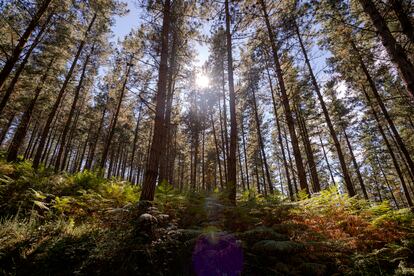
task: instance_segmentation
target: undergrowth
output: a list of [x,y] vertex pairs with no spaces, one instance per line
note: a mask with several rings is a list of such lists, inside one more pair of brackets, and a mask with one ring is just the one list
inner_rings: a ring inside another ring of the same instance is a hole
[[141,212],[138,204],[140,187],[118,179],[104,179],[91,170],[70,175],[65,173],[56,174],[44,167],[34,172],[28,160],[10,164],[0,159],[0,274],[36,275],[55,274],[107,274],[116,273],[140,275],[166,274],[179,271],[180,276],[192,274],[183,268],[191,264],[191,251],[198,236],[216,233],[230,233],[242,241],[246,256],[245,273],[258,271],[264,275],[276,273],[282,274],[296,273],[314,275],[325,275],[328,271],[348,275],[413,275],[414,246],[413,215],[408,209],[394,210],[387,201],[375,204],[339,193],[335,186],[309,198],[300,195],[301,200],[291,203],[277,194],[266,198],[252,190],[243,192],[238,199],[237,206],[229,206],[226,201],[226,195],[217,191],[210,193],[185,191],[181,192],[165,182],[157,186],[152,215],[156,217],[157,227],[149,243],[142,235],[142,228],[138,223]]

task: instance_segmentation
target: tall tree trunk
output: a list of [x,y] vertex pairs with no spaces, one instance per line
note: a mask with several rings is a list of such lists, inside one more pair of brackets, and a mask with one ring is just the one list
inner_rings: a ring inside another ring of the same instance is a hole
[[343,128],[344,137],[348,147],[354,167],[360,185],[365,199],[368,200],[369,200],[368,195],[366,191],[365,185],[361,174],[360,169],[355,156],[347,133],[345,128]]
[[142,113],[142,101],[141,101],[138,112],[138,116],[136,125],[134,133],[133,147],[132,149],[130,163],[130,170],[128,180],[132,183],[133,172],[135,157],[136,149],[138,140],[138,136],[140,124]]
[[156,104],[154,128],[149,157],[146,167],[142,191],[140,198],[141,201],[147,200],[152,201],[154,198],[155,188],[158,175],[158,171],[162,148],[159,146],[165,143],[165,130],[164,126],[166,98],[167,81],[168,73],[168,57],[170,25],[170,17],[171,5],[170,0],[165,0],[163,10],[163,22],[161,35],[162,39],[161,48],[161,53],[159,70],[158,87],[156,97]]
[[404,179],[404,177],[399,164],[389,141],[383,128],[380,120],[375,109],[371,100],[367,92],[364,87],[362,87],[362,91],[363,91],[366,99],[373,115],[377,123],[378,129],[382,137],[387,148],[389,154],[390,154],[393,164],[401,183],[404,193],[405,196],[410,207],[414,206],[413,205],[409,191]]
[[101,131],[103,127],[107,110],[107,106],[105,103],[105,106],[102,112],[102,114],[97,131],[96,132],[96,137],[92,140],[92,144],[90,146],[91,149],[89,154],[85,165],[85,169],[89,170],[92,168],[92,164],[95,156],[96,147],[100,137]]
[[225,136],[225,132],[223,124],[221,108],[220,100],[220,96],[218,99],[219,114],[220,128],[221,144],[221,148],[223,155],[223,156],[224,177],[226,184],[228,179],[227,174],[227,149]]
[[232,46],[232,42],[230,26],[231,18],[229,8],[229,0],[225,0],[226,27],[227,56],[228,74],[229,95],[230,115],[230,146],[228,160],[228,181],[227,185],[228,193],[228,198],[231,204],[235,205],[236,203],[237,168],[236,167],[237,135],[236,105],[235,100],[235,95],[233,75],[233,67]]
[[285,170],[285,175],[286,177],[289,194],[290,199],[293,201],[294,199],[294,195],[292,187],[291,179],[289,171],[289,167],[287,161],[283,143],[280,125],[279,118],[277,111],[277,106],[275,97],[275,93],[272,82],[267,62],[266,60],[266,71],[269,83],[272,100],[273,110],[274,112],[277,131],[278,142],[282,156],[283,166]]
[[168,71],[168,77],[167,92],[165,112],[165,129],[166,141],[163,145],[159,145],[163,148],[161,152],[161,159],[166,161],[160,162],[159,175],[159,181],[168,180],[168,168],[170,156],[169,152],[171,149],[171,122],[172,106],[175,87],[176,62],[178,38],[178,30],[175,29],[174,24],[176,20],[173,16],[171,26],[172,24],[172,41],[171,52]]
[[337,153],[341,168],[345,185],[350,196],[355,196],[355,191],[353,190],[353,186],[351,178],[349,174],[344,155],[339,141],[336,132],[334,128],[327,108],[324,100],[318,83],[315,76],[305,47],[298,27],[295,21],[295,29],[302,52],[309,72],[314,89],[316,93],[323,112],[324,116],[326,122]]
[[95,45],[93,44],[90,52],[87,56],[84,62],[78,84],[75,90],[75,92],[70,111],[67,119],[62,133],[62,137],[59,150],[58,153],[55,163],[55,172],[56,172],[63,169],[64,165],[61,161],[62,155],[65,151],[67,135],[71,126],[73,116],[75,113],[81,89],[82,89],[87,67],[91,56],[93,53]]
[[214,114],[210,113],[212,127],[214,140],[216,152],[216,158],[218,166],[220,183],[220,186],[223,190],[223,178],[221,166],[220,153],[217,138],[214,121],[213,119],[213,115]]
[[126,67],[126,71],[125,76],[120,92],[119,99],[114,116],[113,115],[112,123],[110,126],[109,134],[104,146],[102,157],[100,163],[100,168],[103,170],[105,166],[107,160],[107,156],[109,151],[110,146],[112,142],[113,136],[114,136],[117,123],[119,114],[124,97],[126,88],[126,85],[128,81],[131,70],[132,65],[133,55],[132,55],[129,62],[127,62]]
[[71,78],[76,65],[82,51],[86,42],[86,39],[95,21],[97,14],[95,13],[84,35],[84,39],[80,43],[79,45],[73,61],[67,74],[53,106],[52,106],[43,130],[37,151],[33,161],[33,166],[36,170],[39,165],[41,160],[41,156],[45,145],[46,140],[50,130],[50,126],[54,118],[66,89],[67,86]]
[[238,156],[240,172],[240,176],[242,184],[242,190],[245,191],[246,189],[245,181],[244,179],[243,168],[242,161],[242,157],[240,149],[240,144],[238,144]]
[[0,145],[2,145],[13,122],[16,116],[16,112],[14,111],[12,112],[11,112],[7,118],[7,120],[6,124],[2,127],[0,137]]
[[316,164],[308,132],[305,121],[298,106],[296,106],[297,119],[300,131],[301,131],[303,143],[305,148],[305,152],[308,160],[309,168],[311,176],[311,180],[314,193],[315,192],[319,192],[321,188],[320,187],[319,176],[318,176]]
[[309,188],[307,184],[305,169],[303,163],[302,157],[300,151],[298,139],[295,131],[295,127],[291,109],[289,103],[289,101],[283,77],[283,74],[279,60],[273,29],[270,23],[265,2],[265,0],[260,0],[260,2],[266,25],[273,56],[274,66],[275,64],[276,73],[281,94],[281,98],[285,113],[286,120],[288,127],[289,133],[291,138],[291,142],[297,170],[299,181],[300,186],[302,190],[309,194]]
[[408,57],[405,51],[402,46],[398,43],[391,33],[389,29],[385,20],[380,13],[372,0],[359,0],[359,4],[360,3],[365,13],[369,16],[381,39],[382,43],[390,57],[392,61],[396,66],[399,72],[399,74],[405,85],[409,95],[414,99],[414,66]]
[[325,162],[327,165],[328,170],[333,184],[336,185],[336,182],[334,177],[333,172],[328,159],[324,144],[323,143],[321,135],[319,133],[319,139],[320,143],[323,153],[325,161]]
[[268,165],[264,147],[263,139],[260,126],[260,117],[259,119],[257,104],[256,97],[254,89],[252,89],[252,96],[254,113],[256,124],[257,133],[259,142],[259,145],[265,169],[267,181],[269,186],[269,191],[272,195],[273,191],[273,187],[270,174],[269,167]]
[[411,42],[412,43],[414,43],[414,27],[412,22],[411,21],[406,7],[404,7],[403,2],[402,0],[391,0],[390,2],[391,6],[399,21],[403,32]]
[[43,25],[41,29],[37,34],[35,38],[30,47],[26,53],[24,58],[20,64],[15,72],[15,73],[6,90],[0,103],[0,113],[1,115],[9,99],[12,94],[21,74],[27,63],[32,52],[36,47],[39,43],[45,30],[49,23],[53,15],[51,12]]
[[34,95],[24,113],[23,114],[19,124],[11,142],[8,149],[7,158],[7,162],[16,161],[18,153],[24,141],[24,139],[28,130],[29,123],[36,103],[38,98],[49,75],[50,70],[55,58],[52,58],[49,63],[47,67],[45,72],[40,80],[40,81],[35,90]]
[[247,152],[246,148],[246,144],[244,132],[244,128],[243,119],[241,122],[241,130],[243,146],[244,164],[245,164],[246,178],[247,189],[250,190],[249,172],[248,165]]
[[38,128],[39,126],[38,122],[36,122],[32,129],[28,144],[25,150],[24,155],[24,159],[28,159],[30,151],[34,143],[36,136],[38,132]]
[[20,55],[23,50],[26,43],[33,32],[38,25],[40,20],[42,16],[46,11],[48,7],[52,0],[44,0],[40,5],[34,16],[32,18],[24,32],[20,38],[11,55],[4,65],[0,73],[0,91],[3,86],[7,78],[10,74],[17,61],[19,60]]
[[351,38],[350,42],[353,49],[356,54],[360,64],[360,66],[363,71],[370,88],[389,126],[398,146],[402,150],[403,155],[407,162],[409,170],[414,175],[414,163],[407,148],[400,135],[382,99],[377,89],[377,87],[368,70],[357,47],[356,47],[355,43]]

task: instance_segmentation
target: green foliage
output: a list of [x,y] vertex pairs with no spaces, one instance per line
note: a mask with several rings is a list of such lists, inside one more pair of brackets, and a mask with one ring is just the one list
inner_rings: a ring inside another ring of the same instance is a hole
[[128,183],[114,179],[108,180],[101,178],[96,172],[86,171],[77,173],[73,175],[59,174],[51,174],[46,171],[35,172],[31,167],[31,163],[27,161],[10,164],[0,161],[0,171],[4,173],[0,178],[0,204],[5,208],[1,208],[0,216],[13,216],[19,213],[19,216],[26,217],[34,215],[44,219],[55,216],[76,216],[78,219],[82,217],[86,219],[92,215],[98,214],[112,208],[118,208],[138,201],[140,192],[139,188]]

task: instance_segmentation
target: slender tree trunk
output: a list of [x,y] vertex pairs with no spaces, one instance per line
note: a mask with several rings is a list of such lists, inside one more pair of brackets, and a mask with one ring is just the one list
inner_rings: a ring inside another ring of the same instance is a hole
[[29,38],[35,29],[37,27],[42,16],[46,11],[48,7],[52,0],[44,0],[40,5],[34,16],[32,18],[24,32],[20,38],[11,55],[4,65],[0,73],[0,91],[3,86],[5,82],[19,58]]
[[261,5],[268,33],[270,45],[272,50],[274,63],[281,94],[281,98],[285,113],[286,120],[288,127],[289,133],[291,138],[291,142],[297,170],[300,186],[302,190],[309,194],[309,188],[307,184],[306,175],[301,154],[300,151],[298,139],[295,131],[295,127],[291,109],[289,103],[289,101],[283,77],[283,74],[279,60],[277,49],[275,41],[275,36],[273,32],[273,29],[270,23],[265,2],[265,0],[260,0]]
[[273,191],[273,185],[271,180],[270,171],[268,165],[264,147],[263,139],[260,126],[260,117],[259,119],[257,104],[255,92],[253,89],[252,92],[253,106],[257,132],[259,142],[259,146],[260,148],[263,161],[265,168],[266,176],[269,187],[269,191],[272,195]]
[[295,191],[294,190],[294,194],[296,194],[298,193],[298,189],[296,177],[295,173],[292,159],[289,146],[288,144],[288,140],[286,130],[284,126],[283,129],[283,130],[286,147],[288,159],[289,161],[289,167],[292,173],[293,187]]
[[221,188],[223,189],[224,185],[223,184],[223,178],[221,166],[220,154],[219,149],[216,133],[215,126],[213,118],[213,114],[212,113],[210,114],[212,127],[214,140],[216,152],[216,158],[218,166],[220,183]]
[[398,210],[399,208],[399,206],[397,201],[394,195],[393,191],[386,175],[379,159],[377,154],[375,154],[375,159],[378,166],[383,177],[390,192],[392,198],[397,208]]
[[172,106],[175,87],[176,64],[177,48],[179,42],[178,39],[178,31],[174,25],[176,22],[176,18],[173,16],[171,25],[173,35],[172,36],[172,41],[171,52],[168,71],[168,77],[167,92],[165,114],[165,125],[166,141],[164,145],[160,145],[163,147],[161,160],[166,160],[160,163],[159,174],[159,181],[168,180],[168,168],[169,162],[167,161],[171,158],[170,154],[171,146],[171,122]]
[[243,172],[242,160],[241,159],[242,157],[240,149],[240,143],[238,146],[238,156],[240,172],[240,176],[242,184],[242,190],[245,191],[246,189],[244,177]]
[[105,143],[102,156],[100,163],[100,167],[102,170],[105,166],[107,160],[107,156],[109,151],[110,146],[112,142],[113,136],[114,136],[117,123],[119,114],[124,97],[126,88],[126,85],[128,81],[132,65],[133,56],[131,56],[129,63],[126,64],[126,71],[124,81],[121,88],[120,93],[119,99],[115,113],[113,117],[109,132],[108,137]]
[[306,49],[302,40],[302,37],[299,31],[299,29],[295,21],[295,29],[302,52],[309,72],[314,89],[316,93],[323,112],[324,116],[326,122],[337,153],[341,168],[345,185],[350,196],[354,196],[355,194],[352,183],[345,160],[343,152],[335,130],[332,123],[329,113],[324,100],[318,83],[315,76],[311,65],[308,56]]
[[142,191],[140,198],[141,201],[147,200],[152,201],[154,198],[155,188],[158,175],[158,171],[161,154],[162,154],[160,145],[164,144],[166,136],[164,126],[166,96],[168,69],[168,55],[169,43],[171,0],[165,0],[163,14],[163,22],[161,35],[162,39],[161,48],[161,55],[160,60],[158,86],[156,97],[156,104],[154,130],[148,162],[146,166]]
[[360,169],[355,156],[345,128],[343,128],[344,137],[351,155],[351,157],[355,170],[360,185],[365,199],[368,200],[369,200],[368,196],[363,179],[361,174]]
[[361,68],[365,75],[371,90],[391,130],[398,146],[401,150],[405,159],[406,159],[408,166],[410,172],[414,174],[414,163],[407,148],[400,135],[390,115],[389,114],[387,109],[378,91],[376,85],[363,61],[359,51],[355,44],[353,40],[350,40],[353,49],[357,55],[360,63]]
[[[408,57],[405,51],[402,46],[398,43],[391,33],[385,20],[380,13],[372,0],[359,0],[359,4],[360,3],[365,13],[369,16],[381,39],[382,43],[390,57],[392,61],[398,69],[399,74],[405,85],[408,93],[414,100],[414,66]],[[398,0],[393,2],[394,6]],[[412,34],[410,38],[412,38]]]
[[7,117],[7,122],[3,128],[2,126],[0,137],[0,145],[2,145],[13,122],[15,118],[16,113],[15,112],[11,112],[9,115],[8,119]]
[[63,169],[64,165],[61,161],[62,155],[65,151],[67,135],[71,126],[73,116],[75,113],[81,89],[83,88],[83,84],[85,77],[86,71],[89,61],[90,58],[94,51],[95,43],[92,46],[90,53],[87,55],[83,65],[79,81],[77,87],[76,87],[74,96],[69,114],[63,129],[61,142],[57,157],[55,163],[55,172],[56,172]]
[[99,126],[96,133],[96,137],[93,139],[92,144],[90,147],[91,148],[90,153],[87,160],[85,165],[85,169],[90,170],[92,167],[92,165],[94,158],[97,145],[98,142],[100,137],[101,131],[103,127],[107,110],[107,105],[105,105],[104,110],[103,108],[102,115],[100,121]]
[[12,94],[21,74],[27,63],[31,54],[35,48],[36,48],[40,41],[44,32],[50,21],[53,15],[51,12],[43,25],[41,29],[37,34],[33,42],[30,47],[26,53],[24,58],[20,64],[15,72],[15,73],[6,90],[0,103],[0,114],[2,114],[5,107],[9,99]]
[[243,146],[244,164],[245,164],[246,178],[247,189],[250,190],[249,172],[248,165],[247,152],[246,148],[246,144],[244,132],[244,126],[243,121],[242,119],[241,126],[242,138]]
[[38,122],[36,122],[31,132],[31,133],[28,144],[25,150],[24,155],[24,159],[28,159],[29,153],[32,147],[35,140],[35,138],[37,134],[39,125]]
[[138,140],[138,136],[140,124],[140,122],[142,114],[142,100],[139,107],[139,108],[137,121],[134,133],[134,137],[133,146],[131,154],[130,166],[130,170],[128,179],[132,184],[133,171],[136,148]]
[[281,131],[278,113],[277,112],[277,106],[275,97],[275,93],[270,75],[270,74],[267,62],[266,63],[266,70],[270,88],[270,90],[272,98],[273,110],[274,112],[277,131],[278,142],[280,147],[280,149],[282,156],[283,166],[284,166],[287,183],[289,194],[289,196],[292,202],[294,199],[294,195],[292,187],[291,179],[289,171],[289,167],[286,158],[285,150],[284,149]]
[[228,195],[230,203],[234,205],[236,204],[236,198],[237,182],[236,154],[237,148],[237,131],[236,108],[235,95],[233,75],[233,68],[232,45],[232,40],[231,35],[230,24],[231,18],[229,8],[229,0],[225,0],[226,27],[227,56],[228,74],[229,95],[230,117],[230,146],[228,160],[228,184],[227,182]]
[[366,99],[374,117],[376,122],[377,122],[378,129],[383,139],[389,153],[391,157],[395,170],[396,171],[401,183],[404,193],[405,196],[410,207],[414,206],[413,205],[409,191],[404,179],[404,177],[399,164],[389,141],[383,128],[380,120],[375,109],[371,100],[367,92],[364,87],[362,87],[362,91],[363,91]]
[[28,130],[29,123],[36,103],[39,96],[48,77],[51,66],[55,59],[53,57],[49,63],[44,74],[43,75],[38,85],[35,90],[34,95],[29,104],[22,117],[8,149],[7,158],[7,162],[16,161],[18,153],[24,141],[24,139]]
[[327,165],[328,170],[331,178],[332,179],[332,183],[336,186],[336,182],[334,177],[332,169],[329,162],[325,148],[322,140],[321,135],[319,135],[319,139],[320,143],[323,153],[325,161],[325,162]]
[[54,118],[66,89],[67,86],[71,78],[76,65],[82,51],[86,42],[86,39],[95,21],[97,15],[95,13],[85,33],[84,38],[80,43],[77,50],[76,54],[68,72],[66,76],[63,84],[59,92],[54,104],[51,108],[51,110],[48,116],[47,120],[43,129],[41,137],[37,151],[33,161],[33,166],[36,170],[38,168],[41,158],[42,153],[45,145],[46,140],[50,130],[50,126]]
[[302,134],[302,138],[305,149],[305,152],[308,160],[310,173],[311,175],[311,179],[313,190],[314,192],[318,192],[322,189],[320,187],[319,176],[318,176],[316,164],[313,152],[312,147],[309,136],[305,121],[298,106],[296,106],[297,119],[298,121],[299,128]]
[[221,142],[221,148],[223,155],[224,174],[224,177],[226,184],[228,179],[227,174],[227,152],[226,154],[227,149],[226,144],[226,139],[223,137],[225,136],[224,133],[222,116],[220,100],[220,96],[218,99],[219,115],[220,126]]

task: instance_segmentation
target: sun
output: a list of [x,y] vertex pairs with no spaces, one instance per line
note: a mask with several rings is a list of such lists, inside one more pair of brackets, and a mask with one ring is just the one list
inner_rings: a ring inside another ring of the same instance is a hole
[[209,86],[210,82],[209,77],[207,75],[203,74],[197,74],[195,82],[198,87],[201,88],[205,88]]

